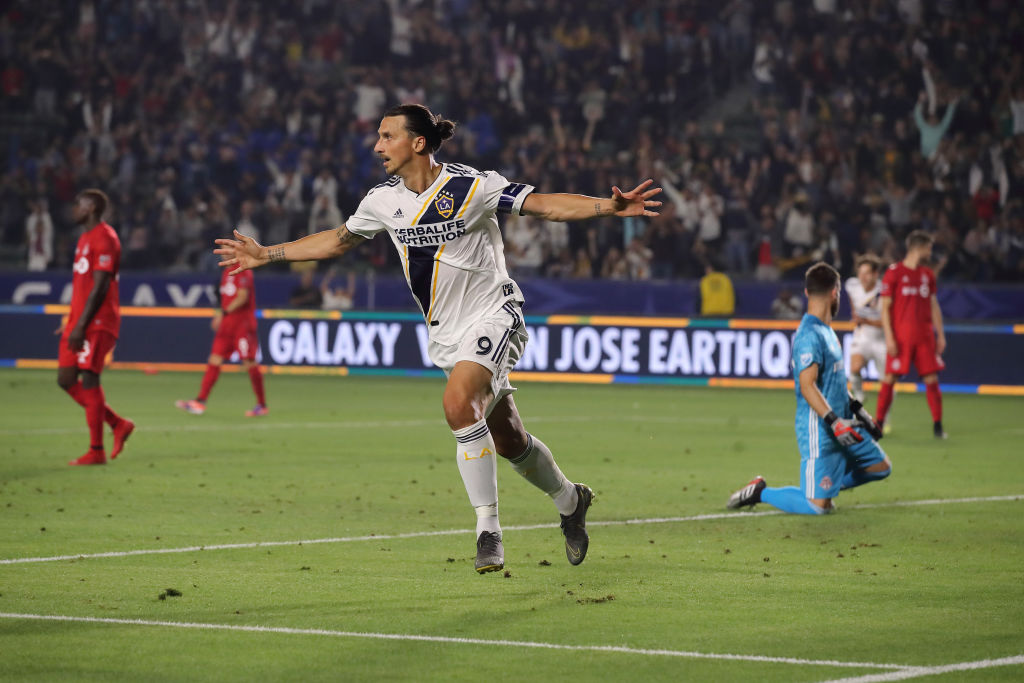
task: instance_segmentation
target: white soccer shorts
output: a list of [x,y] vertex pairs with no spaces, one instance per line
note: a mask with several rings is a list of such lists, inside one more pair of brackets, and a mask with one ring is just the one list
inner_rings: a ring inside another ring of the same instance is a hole
[[529,338],[525,328],[521,306],[516,302],[508,301],[496,312],[482,318],[471,325],[459,344],[453,345],[442,345],[431,341],[428,347],[428,355],[433,363],[448,375],[459,361],[470,361],[486,367],[491,373],[491,387],[492,399],[485,412],[488,416],[503,397],[515,391],[509,381],[508,375],[522,356]]

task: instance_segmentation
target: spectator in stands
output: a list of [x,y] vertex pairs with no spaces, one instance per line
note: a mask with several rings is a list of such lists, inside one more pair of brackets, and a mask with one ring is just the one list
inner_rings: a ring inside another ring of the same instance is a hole
[[[346,286],[334,285],[334,279],[337,274],[337,268],[330,267],[321,282],[320,289],[323,310],[350,310],[353,306],[356,289],[356,280],[355,273],[351,271],[348,273]],[[313,271],[304,271],[310,273]]]
[[700,315],[704,316],[731,317],[735,311],[735,295],[732,282],[727,274],[716,268],[713,261],[707,261],[705,268],[705,274],[699,282]]
[[45,200],[38,198],[31,202],[31,212],[25,223],[25,235],[27,247],[27,270],[32,271],[45,271],[53,257],[53,240],[54,234],[53,223]]
[[307,268],[301,270],[300,280],[296,287],[292,289],[289,300],[290,307],[298,308],[320,308],[323,302],[321,290],[314,285],[314,280],[315,268]]
[[782,288],[771,304],[771,313],[773,318],[781,320],[798,320],[802,318],[803,314],[803,301],[788,288]]

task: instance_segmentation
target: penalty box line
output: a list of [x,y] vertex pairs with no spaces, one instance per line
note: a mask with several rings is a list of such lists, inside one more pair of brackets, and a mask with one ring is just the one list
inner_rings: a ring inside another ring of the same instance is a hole
[[830,680],[825,683],[886,683],[954,672],[968,671],[1024,664],[1024,655],[1017,655],[1008,657],[925,667],[912,667],[881,673]]
[[0,618],[14,620],[28,620],[156,627],[297,635],[308,635],[333,637],[399,641],[412,641],[449,644],[494,646],[599,653],[605,653],[715,660],[870,669],[887,669],[894,673],[915,669],[909,665],[867,662],[854,662],[835,660],[819,660],[772,656],[698,652],[679,650],[638,648],[613,645],[576,645],[541,642],[426,635],[347,631],[282,627],[163,621],[141,619],[89,617],[12,613],[0,612]]
[[[0,565],[39,563],[89,559],[112,558],[146,555],[173,554],[204,551],[246,549],[369,541],[395,540],[469,534],[475,533],[474,529],[449,529],[395,534],[375,534],[300,540],[201,545],[175,548],[160,548],[73,554],[43,557],[6,558],[0,560]],[[715,513],[687,516],[617,520],[601,520],[588,523],[588,527],[602,527],[707,521],[727,519],[740,519],[783,515],[781,511]],[[847,509],[874,509],[952,504],[1018,501],[1024,499],[1024,495],[1013,495],[943,499],[931,499],[852,505]],[[557,524],[503,526],[504,531],[522,531],[557,528]]]

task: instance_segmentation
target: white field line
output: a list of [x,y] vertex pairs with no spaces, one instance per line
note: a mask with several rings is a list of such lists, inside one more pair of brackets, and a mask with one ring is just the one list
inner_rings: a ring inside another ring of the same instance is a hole
[[[60,561],[183,553],[204,551],[245,549],[370,541],[396,540],[414,538],[470,534],[475,534],[475,529],[449,529],[395,534],[377,534],[297,540],[203,545],[172,548],[159,548],[39,557],[8,558],[0,559],[0,565],[54,562]],[[779,511],[757,512],[727,512],[675,517],[643,518],[623,520],[601,520],[588,522],[588,527],[601,527],[690,522],[729,519],[747,519],[753,517],[776,516],[785,514]],[[1018,501],[1024,499],[1024,495],[999,496],[946,499],[932,499],[853,505],[846,509],[870,509],[968,503]],[[529,525],[503,526],[504,531],[522,531],[557,528],[557,524],[537,524]]]
[[571,645],[545,642],[386,633],[339,631],[335,630],[201,623],[159,621],[139,619],[106,618],[9,613],[0,613],[1,619],[14,619],[144,626],[191,629],[321,636],[383,640],[406,641],[545,649],[552,650],[705,659],[851,668],[889,669],[898,672],[909,669],[909,665],[829,660],[818,660],[771,656],[697,652],[676,650],[635,648],[611,645]]
[[[200,424],[201,417],[189,417],[191,424],[167,423],[156,425],[139,425],[137,433],[171,431],[202,432],[239,431],[252,431],[286,429],[369,429],[423,427],[440,427],[444,420],[440,417],[433,419],[361,421],[330,421],[276,422],[266,419],[257,422]],[[587,423],[615,421],[641,423],[730,425],[737,421],[732,418],[705,416],[628,416],[589,416],[539,416],[526,418],[528,423]],[[80,434],[83,430],[78,427],[56,428],[18,429],[0,429],[0,436],[38,436]],[[777,427],[792,425],[792,420],[757,418],[744,418],[744,425],[770,426]]]
[[927,667],[912,667],[885,673],[874,674],[831,680],[826,683],[886,683],[892,681],[898,681],[947,673],[1018,665],[1024,664],[1024,655],[1008,657]]

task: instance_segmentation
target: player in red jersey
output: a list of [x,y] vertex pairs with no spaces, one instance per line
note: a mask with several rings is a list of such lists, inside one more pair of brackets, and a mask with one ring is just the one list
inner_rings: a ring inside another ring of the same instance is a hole
[[221,308],[215,313],[210,325],[216,334],[198,395],[195,399],[175,401],[176,407],[198,415],[205,413],[205,402],[219,376],[224,359],[230,357],[236,350],[249,376],[257,401],[256,406],[244,414],[248,417],[265,416],[268,411],[266,404],[262,374],[260,368],[255,359],[258,345],[254,287],[252,271],[244,271],[237,274],[229,274],[229,269],[223,269],[220,286]]
[[887,350],[885,374],[880,387],[876,414],[879,425],[883,425],[892,401],[894,384],[897,377],[907,373],[912,362],[926,386],[927,399],[933,417],[935,438],[947,438],[942,426],[942,400],[938,380],[938,372],[946,368],[941,356],[946,346],[941,310],[936,297],[936,279],[932,270],[923,264],[931,258],[933,239],[927,232],[912,231],[906,240],[907,254],[903,261],[890,265],[882,281],[881,297],[882,311],[881,315]]
[[62,332],[58,360],[58,385],[85,409],[91,439],[89,451],[69,464],[74,465],[104,465],[107,461],[103,440],[104,421],[112,428],[114,436],[111,458],[116,458],[136,426],[131,420],[120,417],[106,403],[100,379],[106,357],[114,349],[119,331],[120,321],[118,278],[121,248],[117,233],[102,220],[109,202],[104,193],[97,189],[86,189],[77,196],[72,211],[75,222],[86,229],[77,242],[73,271],[71,308],[67,320],[58,331]]

